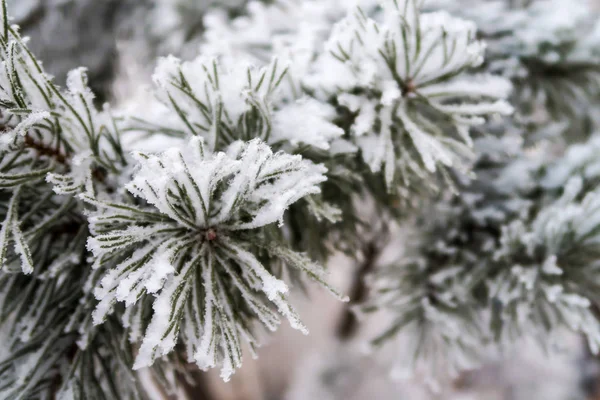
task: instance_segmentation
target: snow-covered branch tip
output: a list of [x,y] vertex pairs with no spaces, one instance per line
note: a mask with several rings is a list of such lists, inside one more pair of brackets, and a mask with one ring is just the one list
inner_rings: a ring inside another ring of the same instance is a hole
[[363,158],[374,173],[382,170],[389,189],[395,181],[401,186],[408,186],[415,176],[424,177],[442,167],[468,168],[466,161],[472,157],[470,128],[484,123],[488,116],[510,114],[513,110],[505,100],[511,91],[511,82],[500,77],[485,74],[467,75],[468,71],[482,64],[485,45],[475,38],[476,27],[473,23],[453,17],[444,12],[420,13],[418,1],[412,0],[395,1],[385,0],[379,18],[367,16],[360,8],[352,12],[335,26],[327,45],[328,53],[322,57],[308,83],[328,96],[335,95],[338,103],[351,111],[355,116],[351,130],[354,139],[362,151]]
[[503,227],[499,247],[494,255],[495,261],[504,265],[501,273],[489,281],[490,297],[499,304],[499,334],[506,344],[514,341],[515,336],[536,336],[546,342],[548,334],[556,334],[563,326],[585,336],[593,353],[600,351],[600,328],[597,315],[592,305],[596,303],[594,294],[600,287],[600,282],[597,276],[598,263],[596,258],[599,250],[600,230],[600,195],[599,191],[582,192],[583,180],[577,175],[566,183],[563,195],[559,199],[543,208],[530,224],[517,220]]
[[280,87],[288,72],[288,66],[276,58],[264,67],[257,67],[244,62],[231,64],[211,57],[200,57],[184,63],[172,56],[160,60],[153,77],[156,87],[156,96],[165,107],[165,114],[177,115],[178,119],[171,130],[184,137],[200,136],[205,138],[207,146],[212,150],[222,150],[236,140],[248,141],[254,138],[259,138],[272,146],[296,148],[299,144],[307,144],[322,149],[329,149],[331,141],[343,135],[343,130],[332,123],[335,113],[333,107],[306,96],[292,101],[284,101]]
[[301,270],[339,296],[336,292],[325,283],[323,270],[301,254],[293,252],[286,244],[278,227],[288,206],[305,196],[320,192],[319,186],[325,179],[325,168],[292,155],[272,152],[269,146],[256,139],[247,143],[233,142],[225,152],[212,153],[200,137],[193,137],[184,150],[171,149],[158,156],[138,154],[139,168],[127,189],[149,205],[143,206],[101,202],[86,198],[99,209],[89,217],[93,237],[89,239],[88,246],[96,258],[95,267],[109,268],[95,292],[100,302],[94,314],[95,323],[101,323],[117,301],[123,301],[127,307],[133,307],[147,293],[156,295],[153,305],[153,316],[135,363],[135,369],[151,365],[155,359],[172,351],[180,332],[188,351],[188,358],[204,369],[221,365],[223,378],[227,379],[241,363],[241,341],[243,337],[252,347],[257,343],[253,330],[254,321],[258,321],[269,330],[275,330],[280,320],[273,307],[297,329],[308,332],[287,299],[288,285],[275,276],[276,265],[284,265]]

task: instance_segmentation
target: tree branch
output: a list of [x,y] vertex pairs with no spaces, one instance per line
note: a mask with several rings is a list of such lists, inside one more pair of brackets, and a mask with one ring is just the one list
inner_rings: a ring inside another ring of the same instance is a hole
[[[363,302],[367,299],[368,289],[365,280],[366,276],[373,270],[380,253],[380,248],[376,245],[374,240],[370,240],[366,245],[363,251],[364,257],[353,278],[353,281],[349,293],[352,304],[358,304]],[[344,341],[349,340],[355,336],[359,327],[359,323],[355,314],[351,309],[349,305],[344,311],[342,317],[339,322],[336,331],[336,335],[339,339]]]

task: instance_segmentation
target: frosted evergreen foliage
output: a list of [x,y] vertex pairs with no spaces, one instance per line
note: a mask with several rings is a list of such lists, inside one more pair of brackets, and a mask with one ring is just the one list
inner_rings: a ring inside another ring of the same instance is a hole
[[248,59],[257,62],[267,62],[274,56],[291,59],[295,78],[302,78],[308,71],[314,57],[323,51],[323,44],[329,35],[334,23],[345,16],[346,12],[358,6],[368,10],[375,10],[378,5],[378,0],[353,0],[347,1],[339,0],[319,1],[281,0],[262,2],[254,0],[248,3],[244,14],[232,20],[221,10],[215,10],[207,14],[204,19],[206,29],[202,46],[203,51],[225,57]]
[[134,377],[118,384],[100,365],[113,371],[131,375],[127,370],[123,371],[120,357],[127,358],[131,350],[127,345],[116,348],[112,336],[123,330],[115,325],[110,331],[92,329],[91,318],[94,302],[86,291],[86,282],[94,279],[86,263],[87,224],[77,201],[70,197],[56,194],[95,190],[106,186],[107,180],[92,181],[92,176],[121,169],[125,162],[116,130],[109,113],[96,110],[83,67],[70,72],[66,90],[56,86],[29,50],[17,27],[8,23],[6,5],[2,1],[0,27],[0,112],[3,126],[0,148],[0,220],[0,336],[4,339],[0,356],[0,398],[11,399],[51,397],[70,385],[83,398],[114,397],[134,397],[138,391]]
[[[364,311],[387,310],[396,316],[387,330],[374,340],[374,345],[387,345],[398,335],[401,344],[414,343],[415,353],[407,352],[408,360],[399,358],[400,369],[427,375],[434,389],[446,372],[453,373],[476,366],[491,345],[509,347],[519,339],[533,337],[546,349],[552,348],[564,328],[584,334],[592,351],[597,352],[600,326],[593,310],[597,282],[598,200],[593,167],[598,157],[586,152],[594,150],[595,138],[585,145],[574,146],[563,157],[549,162],[510,144],[510,135],[503,139],[477,141],[476,147],[482,156],[474,166],[478,179],[460,185],[460,198],[437,200],[414,223],[423,236],[414,236],[407,244],[406,252],[377,272],[372,279],[372,298],[364,307]],[[436,221],[428,221],[431,214],[437,215]],[[511,153],[502,153],[512,147]]]
[[344,17],[349,10],[353,10],[358,6],[375,13],[379,5],[377,0],[330,0],[326,1],[314,0],[280,0],[265,2],[255,0],[249,2],[243,14],[230,21],[224,10],[215,10],[207,14],[204,19],[205,30],[201,47],[202,53],[217,55],[227,63],[235,64],[243,60],[259,65],[267,64],[274,56],[288,64],[288,72],[282,83],[281,97],[285,100],[291,101],[304,97],[306,93],[304,80],[313,71],[315,61],[325,50],[324,46],[330,35],[335,23]]
[[[188,359],[203,369],[220,365],[222,378],[228,380],[234,369],[241,366],[241,340],[246,340],[252,345],[257,344],[251,329],[256,319],[269,330],[275,330],[280,320],[277,311],[286,318],[294,328],[308,332],[287,300],[288,286],[275,275],[272,263],[281,262],[305,272],[314,279],[322,281],[323,272],[302,255],[292,251],[271,236],[266,227],[283,222],[283,214],[288,206],[301,198],[319,191],[325,169],[295,156],[279,153],[273,154],[268,146],[256,139],[247,143],[233,142],[225,153],[212,153],[201,138],[193,138],[184,151],[169,150],[159,156],[139,155],[140,167],[127,187],[130,192],[148,203],[149,207],[135,207],[103,202],[97,203],[101,211],[89,217],[94,236],[88,242],[88,247],[98,260],[97,267],[121,259],[101,280],[94,293],[100,302],[94,314],[95,322],[101,324],[116,300],[132,307],[145,293],[158,294],[153,303],[153,317],[146,331],[134,368],[151,365],[155,358],[173,351],[181,329],[188,352]],[[253,254],[258,249],[272,259],[270,264],[265,264]],[[233,309],[229,299],[238,299],[244,303]]]
[[591,350],[595,353],[599,351],[600,337],[600,327],[592,309],[593,293],[598,287],[598,279],[594,276],[598,263],[589,257],[597,253],[598,229],[600,225],[598,192],[590,192],[580,201],[575,200],[582,188],[582,181],[578,176],[567,182],[564,193],[560,199],[544,208],[528,227],[521,221],[515,221],[503,227],[499,247],[493,257],[495,261],[505,264],[504,270],[490,283],[490,295],[500,303],[502,311],[498,317],[502,320],[503,335],[534,335],[538,331],[544,341],[549,333],[565,326],[586,336]]
[[[460,7],[458,2],[440,0],[438,5],[457,13],[461,13],[478,22],[478,26],[485,36],[492,38],[500,33],[496,38],[489,41],[493,56],[503,53],[507,56],[524,58],[535,57],[548,64],[555,64],[566,61],[587,63],[597,59],[598,53],[594,38],[598,33],[598,25],[595,18],[597,14],[592,3],[584,0],[577,0],[567,3],[555,0],[512,1],[496,0],[485,3],[477,1],[468,2],[471,7]],[[430,6],[436,4],[435,0],[431,2]],[[512,30],[515,35],[508,35]]]
[[454,14],[460,14],[478,23],[478,28],[488,40],[491,56],[496,57],[502,54],[507,57],[519,58],[534,57],[549,64],[571,61],[589,62],[598,58],[597,45],[594,41],[597,30],[596,12],[592,2],[577,0],[567,3],[555,0],[510,1],[504,0],[493,0],[489,1],[471,0],[460,2],[453,0],[431,0],[425,3],[427,9],[444,9]]
[[281,101],[280,84],[286,77],[288,68],[276,59],[263,67],[257,67],[249,64],[225,65],[214,58],[200,57],[190,62],[181,62],[172,56],[161,60],[153,76],[157,89],[156,93],[159,100],[168,108],[164,111],[179,117],[170,128],[171,133],[190,136],[200,135],[206,138],[206,142],[210,149],[220,149],[236,140],[249,140],[253,138],[259,138],[277,147],[286,145],[297,146],[301,144],[311,145],[323,149],[329,149],[330,143],[344,134],[342,130],[330,122],[335,113],[331,107],[309,98],[302,98],[290,103]]
[[304,333],[309,332],[291,303],[292,291],[311,279],[343,301],[347,299],[329,285],[323,265],[340,252],[359,264],[350,292],[356,309],[369,315],[338,335],[345,340],[370,321],[370,313],[383,312],[391,322],[376,333],[372,343],[390,350],[393,375],[423,377],[432,389],[442,389],[439,381],[476,367],[489,351],[532,336],[548,349],[564,328],[585,336],[592,350],[597,351],[600,338],[598,315],[599,151],[596,117],[598,57],[598,21],[583,3],[564,4],[556,0],[472,2],[399,0],[282,0],[228,3],[227,11],[214,2],[202,25],[197,16],[206,12],[204,1],[186,15],[187,0],[155,3],[157,40],[168,48],[180,48],[187,62],[173,56],[159,58],[150,83],[151,92],[128,108],[98,106],[83,67],[72,70],[63,89],[54,84],[8,19],[4,1],[0,15],[0,335],[0,398],[146,399],[148,383],[176,396],[192,364],[203,370],[218,368],[225,381],[242,365],[242,348],[247,346],[254,357],[265,333],[276,330],[283,320]]
[[[590,116],[600,93],[600,71],[598,67],[600,60],[600,51],[598,44],[600,29],[599,17],[600,11],[592,2],[580,0],[569,2],[563,2],[554,0],[538,1],[513,12],[521,14],[520,21],[511,27],[517,40],[512,43],[507,39],[499,41],[497,54],[504,59],[518,55],[520,67],[515,80],[519,96],[525,112],[536,113],[536,109],[528,110],[527,104],[535,101],[544,105],[549,119],[554,120],[572,119],[575,123],[582,120],[573,129],[572,136],[585,137],[592,133],[586,125],[597,120],[595,116]],[[510,74],[511,67],[504,69]],[[534,114],[531,118],[540,118]]]
[[[434,391],[439,391],[441,382],[457,378],[460,372],[478,367],[486,348],[483,326],[485,321],[478,313],[470,308],[470,297],[469,288],[473,283],[471,278],[465,280],[464,271],[459,267],[449,267],[436,273],[432,271],[432,265],[422,258],[410,257],[403,260],[401,264],[385,266],[370,288],[377,294],[377,304],[372,307],[398,311],[389,328],[373,341],[375,347],[385,343],[386,352],[394,351],[396,355],[393,359],[391,374],[395,379],[412,379],[419,377]],[[451,249],[437,248],[439,252],[450,252]],[[388,343],[394,337],[393,344]],[[368,304],[366,311],[371,309]]]
[[510,92],[510,83],[502,78],[487,75],[465,76],[465,72],[483,63],[484,44],[475,39],[475,25],[442,12],[420,14],[418,1],[385,1],[379,20],[370,19],[360,8],[354,10],[343,20],[337,23],[326,46],[329,53],[322,58],[315,68],[319,72],[308,82],[317,89],[337,97],[337,102],[356,116],[350,129],[353,139],[362,151],[362,156],[373,172],[382,171],[389,189],[395,184],[408,186],[438,170],[451,167],[462,169],[468,168],[468,159],[472,154],[470,128],[484,123],[486,117],[498,114],[510,115],[512,109],[504,100]]
[[[425,204],[407,234],[404,251],[398,251],[375,272],[370,280],[371,298],[361,309],[366,312],[385,310],[391,314],[391,324],[373,340],[373,345],[400,353],[399,348],[408,346],[411,351],[403,351],[394,361],[393,371],[396,376],[403,379],[422,376],[432,390],[439,390],[442,383],[457,376],[461,371],[476,368],[485,354],[491,335],[486,317],[482,310],[487,308],[487,298],[481,305],[475,296],[497,247],[499,227],[508,221],[524,217],[531,205],[525,198],[510,198],[510,192],[503,177],[508,161],[520,153],[520,139],[514,135],[508,135],[504,138],[489,138],[476,140],[474,146],[480,156],[474,166],[478,178],[471,181],[463,179],[457,180],[460,196],[445,196],[430,204]],[[521,166],[521,173],[507,184],[520,190],[530,190],[527,169]]]
[[573,144],[565,153],[560,163],[550,166],[541,183],[548,191],[559,191],[566,186],[570,179],[578,176],[582,178],[585,189],[592,189],[597,185],[600,178],[600,159],[598,155],[600,148],[600,136],[594,135],[587,142]]
[[600,71],[598,65],[600,61],[598,43],[600,28],[598,15],[600,11],[593,2],[585,0],[564,1],[556,0],[512,1],[505,0],[480,1],[433,0],[427,3],[431,9],[441,8],[477,22],[479,34],[488,44],[487,64],[489,69],[511,79],[515,87],[512,100],[521,119],[535,135],[540,124],[558,120],[564,124],[563,129],[570,128],[568,134],[573,137],[584,138],[594,132],[589,123],[597,124],[597,118],[593,111],[598,99]]
[[[2,138],[1,145],[2,156],[5,161],[9,158],[8,154],[15,151],[19,146],[27,148],[19,157],[25,159],[33,148],[42,158],[33,163],[39,164],[45,161],[54,164],[46,169],[42,168],[39,176],[34,176],[38,169],[36,165],[23,167],[22,163],[13,161],[5,165],[5,171],[12,168],[14,173],[20,170],[23,174],[11,174],[3,178],[13,186],[19,185],[29,178],[38,178],[53,170],[59,171],[67,165],[67,159],[72,157],[73,163],[81,167],[76,172],[70,171],[68,176],[56,177],[57,191],[71,191],[75,187],[86,186],[91,168],[115,169],[123,160],[121,149],[113,129],[110,114],[98,113],[93,104],[94,95],[88,87],[85,68],[79,68],[70,72],[67,81],[67,90],[60,90],[44,72],[40,64],[28,50],[25,43],[17,33],[17,27],[10,27],[7,21],[2,38],[2,58],[4,65],[0,78],[1,82],[0,92],[4,124],[9,128]],[[27,168],[32,175],[26,175]]]

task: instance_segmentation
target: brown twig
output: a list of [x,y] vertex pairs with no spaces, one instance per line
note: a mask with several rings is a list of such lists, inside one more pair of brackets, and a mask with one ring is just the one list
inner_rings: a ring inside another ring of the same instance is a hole
[[[368,291],[367,285],[365,281],[366,276],[374,269],[379,256],[380,250],[374,241],[369,241],[366,245],[363,251],[363,260],[355,273],[349,293],[350,298],[353,304],[359,304],[365,301],[367,297]],[[341,340],[349,340],[355,336],[359,327],[359,322],[353,311],[348,306],[344,311],[336,330],[336,336]]]
[[202,371],[198,370],[193,371],[189,372],[195,382],[192,384],[187,381],[184,377],[180,377],[179,381],[182,388],[186,395],[189,400],[215,400],[208,381],[206,373]]
[[38,154],[50,157],[54,159],[61,164],[66,165],[68,164],[68,157],[61,152],[59,148],[54,148],[43,143],[35,141],[28,133],[24,138],[25,145],[33,149],[38,152]]

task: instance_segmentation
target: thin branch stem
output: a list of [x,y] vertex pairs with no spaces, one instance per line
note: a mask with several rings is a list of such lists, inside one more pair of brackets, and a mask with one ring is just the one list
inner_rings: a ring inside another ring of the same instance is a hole
[[51,147],[41,142],[35,141],[29,134],[25,136],[25,145],[37,151],[38,154],[43,155],[50,157],[54,159],[59,163],[64,165],[68,165],[68,157],[59,150],[61,149]]
[[[365,301],[368,294],[368,290],[365,279],[367,275],[373,271],[380,253],[380,247],[372,240],[365,245],[363,252],[363,259],[356,271],[349,293],[352,304],[359,304]],[[351,339],[356,336],[359,328],[359,322],[355,314],[348,306],[344,311],[336,330],[336,336],[341,340],[346,341]]]

